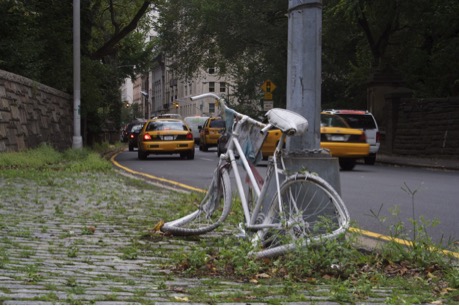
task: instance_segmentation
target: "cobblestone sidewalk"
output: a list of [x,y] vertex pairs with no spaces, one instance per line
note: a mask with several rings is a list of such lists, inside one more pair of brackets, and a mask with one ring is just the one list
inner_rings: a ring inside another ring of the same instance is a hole
[[[148,185],[140,181],[112,173],[102,174],[85,173],[66,177],[56,176],[43,177],[36,180],[17,178],[0,178],[1,201],[0,206],[0,304],[161,304],[184,303],[218,303],[225,300],[231,303],[281,303],[292,299],[292,294],[299,299],[294,304],[335,304],[338,300],[329,286],[305,284],[290,290],[284,290],[287,294],[272,296],[270,287],[288,286],[288,284],[276,283],[268,286],[220,279],[188,279],[172,273],[169,269],[170,258],[191,245],[194,241],[163,238],[155,240],[149,239],[149,231],[160,218],[169,215],[168,204],[174,201],[178,193],[165,189]],[[367,304],[382,304],[392,294],[392,290],[385,288],[373,288],[370,297],[360,302]]]

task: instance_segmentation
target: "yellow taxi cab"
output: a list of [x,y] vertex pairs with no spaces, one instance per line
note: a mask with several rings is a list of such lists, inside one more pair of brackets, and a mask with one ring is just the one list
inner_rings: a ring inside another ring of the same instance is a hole
[[225,122],[222,118],[218,117],[209,117],[200,129],[200,134],[199,151],[208,151],[208,147],[217,147],[217,142],[220,137],[222,132],[225,128]]
[[356,159],[368,157],[370,150],[370,146],[367,142],[365,132],[358,129],[351,128],[344,119],[336,115],[325,113],[321,113],[321,147],[329,150],[331,155],[339,158],[339,163],[342,170],[351,170],[355,167]]
[[144,125],[138,137],[138,159],[145,160],[149,154],[180,154],[180,158],[194,159],[194,142],[193,135],[190,129],[183,120],[170,118],[158,118],[148,120]]
[[267,160],[269,156],[272,156],[275,149],[282,134],[280,130],[278,129],[272,129],[270,130],[269,130],[261,149],[262,153],[262,156],[263,160]]
[[[341,169],[346,170],[351,170],[355,167],[356,159],[368,156],[369,154],[370,146],[366,141],[366,137],[364,132],[360,130],[351,128],[349,126],[342,118],[336,115],[321,113],[321,147],[330,151],[331,156],[338,158]],[[282,133],[277,128],[269,131],[264,143],[261,147],[263,159],[268,159],[273,153]]]

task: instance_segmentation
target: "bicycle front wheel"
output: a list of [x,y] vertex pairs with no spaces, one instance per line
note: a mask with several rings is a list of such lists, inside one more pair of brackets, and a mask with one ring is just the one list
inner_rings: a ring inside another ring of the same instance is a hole
[[161,227],[161,231],[163,232],[181,236],[194,235],[200,235],[211,231],[215,229],[225,220],[229,213],[231,208],[231,200],[232,202],[230,179],[227,169],[223,168],[218,170],[216,170],[211,184],[205,196],[201,202],[199,208],[195,211],[179,219],[173,221],[167,222]]
[[309,174],[296,174],[286,178],[280,187],[280,206],[277,193],[261,223],[267,227],[256,233],[262,245],[262,250],[256,253],[257,258],[278,256],[298,247],[303,247],[314,241],[333,238],[344,232],[349,226],[349,214],[339,194],[324,180],[316,175]]

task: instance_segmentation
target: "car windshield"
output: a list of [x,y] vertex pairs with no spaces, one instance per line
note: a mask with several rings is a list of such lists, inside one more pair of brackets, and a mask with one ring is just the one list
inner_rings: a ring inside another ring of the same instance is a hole
[[143,126],[143,124],[138,124],[140,125],[136,125],[131,128],[131,132],[136,132],[140,131]]
[[224,128],[225,126],[225,121],[223,120],[214,120],[210,122],[210,126],[208,127],[213,128]]
[[183,124],[181,122],[171,121],[158,121],[156,122],[150,122],[148,126],[147,131],[158,131],[171,130],[186,131],[187,127]]
[[339,116],[343,117],[352,128],[361,129],[376,129],[376,127],[375,123],[373,119],[370,115],[363,115],[343,114],[339,114]]
[[338,116],[326,114],[321,114],[321,127],[336,127],[349,128],[349,126],[344,120],[344,119]]

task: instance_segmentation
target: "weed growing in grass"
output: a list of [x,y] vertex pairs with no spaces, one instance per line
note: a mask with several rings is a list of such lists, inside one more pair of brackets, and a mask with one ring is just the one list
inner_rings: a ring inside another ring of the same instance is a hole
[[84,235],[93,235],[95,233],[96,229],[96,227],[94,226],[86,226],[84,227],[83,228],[81,234]]
[[75,277],[70,277],[66,279],[65,285],[69,287],[76,287],[78,285],[77,281]]
[[20,257],[23,258],[30,258],[36,254],[36,252],[32,250],[22,250],[19,254]]
[[30,283],[36,283],[42,280],[43,278],[39,271],[39,267],[37,265],[33,264],[32,265],[28,265],[26,266],[22,269],[26,274],[26,278],[25,280]]
[[[108,161],[103,159],[96,153],[87,149],[69,149],[62,153],[57,152],[51,147],[47,145],[42,145],[37,148],[20,152],[10,152],[0,154],[0,167],[7,176],[9,174],[17,176],[22,176],[35,179],[40,178],[45,185],[54,186],[56,183],[50,173],[57,171],[75,172],[94,171],[109,171],[113,168]],[[37,170],[39,172],[31,174],[31,170]],[[13,172],[5,170],[15,170]]]
[[59,301],[59,298],[56,293],[52,292],[50,292],[44,295],[39,296],[35,298],[33,299],[37,301],[54,302]]
[[47,145],[40,145],[37,149],[33,149],[20,152],[8,152],[0,154],[0,164],[2,169],[41,169],[46,167],[50,165],[59,163],[60,159],[60,154],[51,147]]
[[78,256],[79,249],[78,246],[74,245],[72,245],[68,247],[67,252],[67,256],[70,258],[74,258]]
[[139,254],[139,250],[137,246],[133,245],[127,247],[125,247],[120,250],[122,253],[121,258],[125,260],[133,260],[137,259]]
[[0,268],[3,268],[8,262],[9,264],[9,258],[7,253],[6,250],[2,249],[0,249]]
[[[439,223],[437,220],[431,221],[426,219],[422,216],[416,217],[415,196],[418,190],[412,190],[406,183],[402,188],[410,197],[411,203],[411,217],[408,221],[408,225],[401,221],[399,221],[390,227],[390,241],[384,244],[381,250],[381,255],[387,262],[396,264],[403,267],[403,269],[417,269],[436,271],[440,270],[449,271],[452,259],[441,252],[442,246],[442,242],[436,244],[428,234],[428,229],[435,227]],[[383,206],[382,204],[378,212],[370,211],[372,216],[378,220],[382,224],[388,220],[380,215]],[[395,219],[397,218],[400,211],[398,206],[390,210]]]

